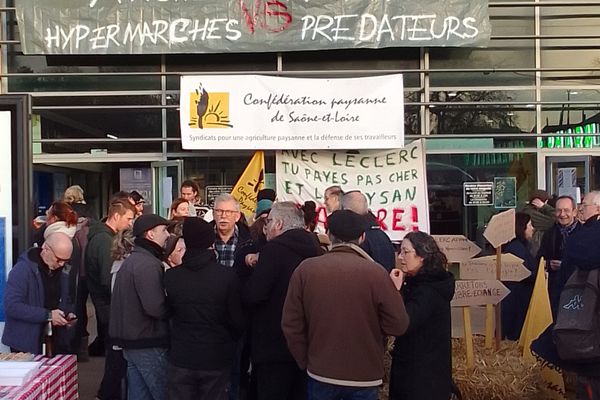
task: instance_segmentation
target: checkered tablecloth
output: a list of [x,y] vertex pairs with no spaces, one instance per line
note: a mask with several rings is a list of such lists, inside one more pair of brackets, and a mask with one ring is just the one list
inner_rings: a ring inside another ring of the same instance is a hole
[[78,394],[77,360],[75,355],[58,355],[50,359],[45,358],[40,356],[36,356],[35,361],[45,361],[35,376],[28,382],[20,386],[0,386],[0,400],[78,400]]

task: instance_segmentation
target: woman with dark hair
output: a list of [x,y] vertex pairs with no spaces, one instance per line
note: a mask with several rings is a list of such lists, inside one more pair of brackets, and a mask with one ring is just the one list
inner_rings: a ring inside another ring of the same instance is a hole
[[396,338],[392,352],[392,364],[390,378],[390,400],[448,400],[452,392],[452,376],[451,321],[450,301],[453,297],[455,288],[453,275],[447,271],[447,259],[433,238],[425,232],[409,232],[403,239],[399,253],[400,269],[395,269],[389,274],[405,278],[400,289],[410,321],[408,329],[404,335]]
[[518,211],[515,216],[515,238],[508,243],[502,246],[502,253],[510,253],[522,259],[525,267],[531,271],[532,275],[521,282],[502,282],[511,292],[501,301],[501,312],[502,338],[515,341],[519,339],[522,328],[533,289],[535,270],[535,263],[533,255],[529,252],[529,241],[533,238],[534,230],[530,215]]

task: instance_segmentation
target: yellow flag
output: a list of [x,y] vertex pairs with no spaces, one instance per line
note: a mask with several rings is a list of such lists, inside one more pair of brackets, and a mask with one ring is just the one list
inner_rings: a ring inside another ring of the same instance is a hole
[[533,291],[528,310],[519,341],[519,345],[523,347],[523,358],[527,360],[537,360],[540,366],[541,372],[540,376],[542,381],[541,390],[544,399],[553,400],[565,400],[565,392],[564,381],[561,372],[553,365],[544,360],[540,357],[533,354],[530,348],[532,342],[540,336],[553,321],[547,285],[547,281],[544,267],[545,261],[542,256],[539,265]]
[[249,163],[233,188],[231,193],[234,198],[239,202],[241,211],[248,217],[254,213],[256,206],[257,193],[264,188],[264,171],[265,167],[263,151],[256,151]]
[[537,339],[553,321],[547,285],[547,281],[544,267],[545,263],[543,256],[539,264],[533,291],[526,317],[519,340],[519,344],[523,349],[523,358],[529,360],[535,360],[531,352],[530,347],[533,340]]

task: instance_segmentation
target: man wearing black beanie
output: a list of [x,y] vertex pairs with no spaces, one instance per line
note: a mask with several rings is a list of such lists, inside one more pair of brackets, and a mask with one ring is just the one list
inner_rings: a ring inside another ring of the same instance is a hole
[[215,235],[214,227],[200,218],[186,218],[183,224],[183,234],[186,250],[181,266],[167,270],[165,277],[165,289],[167,296],[167,303],[172,311],[171,320],[171,341],[168,356],[168,398],[173,399],[228,400],[227,389],[237,342],[245,326],[240,297],[240,285],[237,275],[233,269],[222,267],[217,261],[213,246]]
[[337,210],[328,217],[329,236],[333,245],[330,252],[320,257],[306,259],[297,268],[291,277],[283,310],[281,325],[290,351],[300,368],[306,369],[308,376],[308,398],[347,398],[376,399],[384,374],[383,360],[385,336],[400,336],[408,329],[409,318],[397,287],[399,280],[395,275],[391,276],[360,247],[365,235],[364,217],[349,210]]

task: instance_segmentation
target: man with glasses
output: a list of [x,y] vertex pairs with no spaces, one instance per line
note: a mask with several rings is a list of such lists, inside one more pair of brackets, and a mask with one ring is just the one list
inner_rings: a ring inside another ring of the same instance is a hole
[[49,235],[41,247],[34,247],[22,254],[10,272],[7,280],[4,301],[6,321],[2,339],[2,343],[10,347],[12,352],[27,352],[41,355],[43,338],[42,334],[44,326],[50,322],[53,328],[52,343],[54,353],[64,353],[68,351],[68,336],[66,330],[75,324],[74,301],[69,295],[68,274],[64,269],[65,264],[69,262],[73,250],[71,238],[62,232],[57,232]]
[[[599,244],[600,232],[600,191],[593,191],[586,194],[581,205],[582,209],[582,217],[584,222],[581,228],[567,239],[559,272],[560,276],[561,290],[573,272],[577,270],[584,271],[589,271],[600,268],[600,248]],[[572,363],[567,369],[577,373],[577,399],[600,399],[600,362],[585,362],[580,364]]]
[[215,200],[213,214],[216,237],[215,242],[215,249],[217,253],[218,261],[221,265],[228,267],[233,267],[235,250],[250,239],[249,229],[244,225],[239,223],[241,215],[240,206],[236,199],[229,194],[221,194]]

